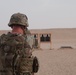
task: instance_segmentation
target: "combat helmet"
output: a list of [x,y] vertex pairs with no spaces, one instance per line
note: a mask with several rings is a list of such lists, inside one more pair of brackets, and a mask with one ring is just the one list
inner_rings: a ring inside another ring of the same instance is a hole
[[14,25],[21,25],[26,27],[30,26],[28,24],[28,19],[26,15],[21,13],[16,13],[12,15],[8,24],[8,26],[12,27],[10,26]]

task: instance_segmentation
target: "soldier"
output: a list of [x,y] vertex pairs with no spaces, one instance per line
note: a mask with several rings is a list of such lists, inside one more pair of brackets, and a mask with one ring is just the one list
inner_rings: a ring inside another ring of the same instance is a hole
[[39,65],[37,57],[33,57],[32,54],[31,48],[27,41],[27,37],[26,35],[28,24],[28,19],[26,15],[21,13],[16,13],[12,15],[8,24],[8,26],[12,28],[12,31],[7,33],[8,34],[2,34],[0,38],[0,64],[1,62],[0,67],[0,75],[32,75],[38,71],[38,67]]

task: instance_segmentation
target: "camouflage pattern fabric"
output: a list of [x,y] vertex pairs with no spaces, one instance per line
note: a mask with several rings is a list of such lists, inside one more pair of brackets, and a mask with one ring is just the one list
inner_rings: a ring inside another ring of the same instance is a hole
[[1,62],[0,67],[0,75],[19,75],[23,74],[27,75],[31,75],[32,71],[33,57],[32,56],[31,49],[29,45],[26,40],[26,37],[19,34],[13,34],[9,33],[6,35],[7,34],[3,34],[0,38],[0,64]]

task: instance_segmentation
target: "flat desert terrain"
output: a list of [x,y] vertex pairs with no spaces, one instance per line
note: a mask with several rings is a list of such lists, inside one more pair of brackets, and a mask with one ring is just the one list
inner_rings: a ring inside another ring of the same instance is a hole
[[56,50],[37,50],[33,52],[33,55],[38,57],[39,61],[39,65],[40,65],[38,73],[35,73],[35,75],[76,75],[76,49],[58,49]]

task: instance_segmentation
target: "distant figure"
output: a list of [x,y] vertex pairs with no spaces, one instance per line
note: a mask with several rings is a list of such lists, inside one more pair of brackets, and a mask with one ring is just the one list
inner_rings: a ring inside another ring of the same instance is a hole
[[47,33],[46,40],[46,41],[50,41],[50,38]]
[[44,38],[43,33],[40,39],[41,42],[44,42]]
[[2,34],[0,37],[0,75],[35,75],[33,74],[38,72],[38,69],[39,65],[37,57],[32,56],[32,53],[31,48],[28,42],[27,41],[27,32],[30,34],[29,30],[26,28],[29,26],[28,23],[28,19],[26,15],[21,13],[16,13],[12,15],[8,24],[8,26],[12,28],[12,31],[7,33],[8,34]]

